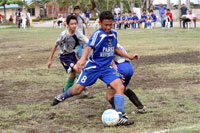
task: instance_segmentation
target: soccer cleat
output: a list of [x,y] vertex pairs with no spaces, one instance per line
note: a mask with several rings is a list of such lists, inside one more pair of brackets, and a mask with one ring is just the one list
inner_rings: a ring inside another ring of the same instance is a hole
[[82,94],[84,96],[88,96],[89,92],[86,88],[82,91],[81,95]]
[[127,117],[126,113],[123,113],[123,115],[120,111],[119,114],[120,118],[118,123],[117,126],[124,126],[122,125],[126,126],[134,124],[134,121],[133,120],[129,120]]
[[147,112],[147,110],[146,106],[142,106],[144,107],[140,109],[138,107],[134,112],[133,110],[132,114],[143,114]]
[[51,106],[54,106],[58,104],[63,101],[64,101],[64,98],[60,95],[59,95],[54,98],[52,104],[51,102]]

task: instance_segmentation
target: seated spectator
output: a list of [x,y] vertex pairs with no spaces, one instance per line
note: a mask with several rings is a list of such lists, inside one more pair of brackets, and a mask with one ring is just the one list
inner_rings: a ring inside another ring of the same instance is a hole
[[131,28],[133,22],[133,18],[132,13],[130,10],[129,13],[127,17],[127,20],[128,28]]
[[117,17],[119,25],[118,26],[120,27],[118,27],[120,30],[123,24],[123,22],[122,18],[121,13],[118,13],[118,17]]
[[9,19],[9,23],[13,23],[13,19],[12,14]]
[[114,29],[118,29],[119,27],[119,19],[117,14],[115,12],[114,14],[114,19],[113,26],[114,24]]
[[150,12],[149,13],[147,16],[146,23],[146,28],[152,28],[152,24],[151,24],[153,19],[152,18]]
[[144,29],[146,27],[146,23],[147,17],[146,10],[143,10],[143,12],[141,16],[140,22],[143,26]]
[[151,11],[149,12],[151,16],[152,20],[152,22],[154,25],[153,26],[155,27],[157,19],[156,15],[154,14],[153,10],[149,10]]
[[164,24],[167,25],[168,25],[169,22],[170,26],[166,26],[172,28],[173,26],[173,17],[171,11],[170,13],[170,9],[167,9],[167,11],[165,15],[166,19],[164,20]]
[[135,12],[133,14],[133,28],[137,28],[136,27],[137,24],[139,29],[140,28],[139,23],[139,19]]
[[4,15],[0,14],[0,23],[3,23],[3,16]]
[[123,13],[120,20],[121,25],[126,29],[126,27],[128,20],[127,22],[127,17],[125,13]]
[[190,10],[188,15],[185,16],[187,17],[183,19],[183,28],[185,28],[185,23],[189,22],[194,21],[194,26],[196,29],[196,18],[194,14],[193,15],[192,10]]

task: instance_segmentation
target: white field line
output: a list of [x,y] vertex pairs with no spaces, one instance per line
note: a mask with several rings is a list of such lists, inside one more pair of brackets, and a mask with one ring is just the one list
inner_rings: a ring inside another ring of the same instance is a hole
[[185,126],[171,129],[167,129],[155,131],[148,131],[145,133],[168,133],[173,131],[177,131],[187,129],[194,129],[192,128],[200,129],[200,123],[198,124],[189,126]]

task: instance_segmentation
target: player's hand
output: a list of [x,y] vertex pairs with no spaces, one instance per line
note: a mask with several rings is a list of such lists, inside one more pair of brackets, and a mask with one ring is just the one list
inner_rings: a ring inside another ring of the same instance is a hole
[[50,68],[52,64],[52,60],[49,60],[48,63],[48,68]]
[[129,57],[130,60],[136,59],[139,60],[140,58],[139,54],[135,54]]
[[77,63],[76,65],[77,65],[78,72],[80,73],[82,68],[85,64],[85,60],[81,58]]

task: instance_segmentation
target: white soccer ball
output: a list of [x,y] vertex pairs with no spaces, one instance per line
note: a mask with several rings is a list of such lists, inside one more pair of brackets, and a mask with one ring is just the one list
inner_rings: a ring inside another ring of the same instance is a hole
[[105,126],[115,126],[119,121],[119,116],[118,112],[112,109],[108,109],[104,111],[102,115],[102,121]]

